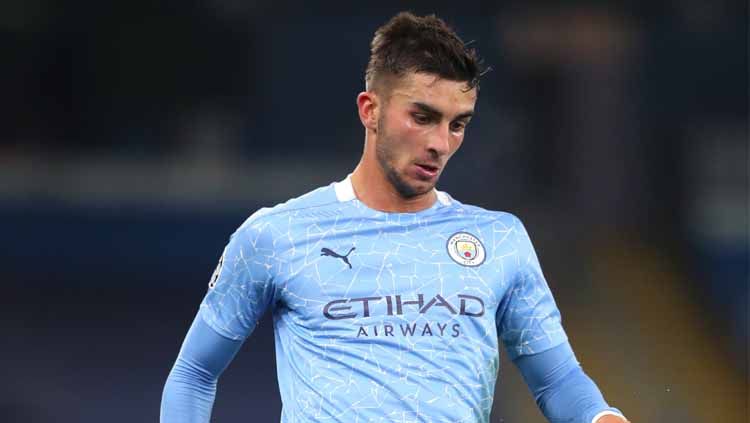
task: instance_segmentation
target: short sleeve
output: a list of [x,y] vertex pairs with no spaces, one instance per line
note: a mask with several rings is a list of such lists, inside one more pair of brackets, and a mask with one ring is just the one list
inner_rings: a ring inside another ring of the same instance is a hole
[[234,340],[243,340],[251,334],[260,319],[272,303],[274,296],[274,279],[272,274],[270,261],[275,256],[264,236],[261,225],[251,218],[242,225],[231,237],[209,282],[209,289],[201,304],[199,313],[207,324],[222,336]]
[[515,359],[523,355],[538,353],[557,346],[568,340],[561,323],[561,316],[541,269],[537,256],[526,230],[521,221],[514,217],[512,238],[516,250],[514,268],[511,284],[500,304],[497,317],[498,335],[503,341],[511,359]]

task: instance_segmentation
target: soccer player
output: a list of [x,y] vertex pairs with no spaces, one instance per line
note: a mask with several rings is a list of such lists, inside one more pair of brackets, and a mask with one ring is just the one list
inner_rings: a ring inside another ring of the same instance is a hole
[[375,32],[366,74],[366,90],[356,97],[359,116],[365,130],[364,153],[354,171],[344,179],[250,216],[230,238],[196,317],[186,337],[163,391],[161,414],[162,423],[209,422],[217,380],[266,310],[273,313],[279,386],[283,405],[281,422],[489,422],[499,362],[499,340],[522,373],[544,415],[552,422],[619,423],[627,421],[617,409],[608,406],[595,384],[584,374],[567,340],[558,311],[525,228],[515,216],[462,203],[434,187],[449,158],[460,148],[473,113],[482,69],[476,56],[441,19],[400,13]]

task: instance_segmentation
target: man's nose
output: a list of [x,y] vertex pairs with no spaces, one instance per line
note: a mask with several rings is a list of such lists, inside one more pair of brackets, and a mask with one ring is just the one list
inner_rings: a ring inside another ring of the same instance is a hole
[[450,131],[449,123],[443,123],[437,126],[429,138],[427,147],[432,153],[438,157],[441,157],[447,154],[450,150],[450,143],[452,135]]

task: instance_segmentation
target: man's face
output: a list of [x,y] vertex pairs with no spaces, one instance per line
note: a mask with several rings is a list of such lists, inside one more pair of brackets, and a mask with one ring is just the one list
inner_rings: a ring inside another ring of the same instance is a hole
[[411,198],[432,191],[449,159],[459,148],[463,140],[466,127],[472,115],[477,96],[476,89],[467,90],[467,83],[442,79],[432,74],[420,73],[410,73],[397,80],[384,96],[377,124],[376,156],[379,164],[384,171],[390,182],[402,197]]

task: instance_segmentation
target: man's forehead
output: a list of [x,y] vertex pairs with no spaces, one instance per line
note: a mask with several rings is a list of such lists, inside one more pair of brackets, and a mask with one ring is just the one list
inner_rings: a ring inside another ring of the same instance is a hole
[[477,96],[476,88],[469,86],[468,82],[464,81],[455,81],[442,78],[437,75],[426,73],[416,73],[410,72],[394,81],[390,90],[390,97],[400,97],[405,100],[415,102],[430,103],[446,101],[450,102],[475,103]]

